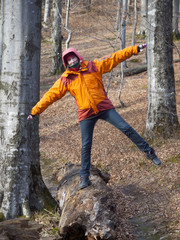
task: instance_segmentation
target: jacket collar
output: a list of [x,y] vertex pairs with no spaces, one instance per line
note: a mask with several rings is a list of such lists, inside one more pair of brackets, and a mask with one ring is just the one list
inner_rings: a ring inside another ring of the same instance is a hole
[[72,74],[77,75],[81,72],[87,71],[88,67],[87,69],[88,63],[88,61],[86,60],[84,61],[83,61],[79,70],[77,71],[73,71],[69,69],[65,69],[67,70],[63,73],[63,76],[68,77],[68,75]]

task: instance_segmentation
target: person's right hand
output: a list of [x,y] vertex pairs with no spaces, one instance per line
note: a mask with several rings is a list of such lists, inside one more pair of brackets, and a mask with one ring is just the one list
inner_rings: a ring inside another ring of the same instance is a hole
[[139,45],[138,48],[138,52],[144,51],[143,50],[145,47],[146,49],[147,44],[141,44],[143,45]]
[[27,120],[32,120],[34,116],[30,114],[27,118]]

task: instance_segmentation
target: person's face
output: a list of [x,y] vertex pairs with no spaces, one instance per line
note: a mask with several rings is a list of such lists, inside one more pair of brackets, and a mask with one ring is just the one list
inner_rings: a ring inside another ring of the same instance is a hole
[[68,57],[67,60],[68,65],[71,66],[77,63],[78,63],[78,59],[76,55],[72,55]]

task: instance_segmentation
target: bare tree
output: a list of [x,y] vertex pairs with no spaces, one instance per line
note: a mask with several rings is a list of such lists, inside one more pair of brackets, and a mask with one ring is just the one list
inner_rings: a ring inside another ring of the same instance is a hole
[[123,0],[122,10],[123,10],[122,14],[121,25],[121,49],[124,49],[126,45],[126,31],[127,15],[127,6],[128,0]]
[[[121,49],[124,49],[126,46],[126,33],[127,17],[127,8],[128,0],[123,0],[122,8],[122,12],[121,25]],[[127,67],[126,62],[125,60],[122,64],[123,64],[123,67]],[[123,68],[122,69],[123,71]]]
[[[122,7],[122,11],[121,26],[121,30],[120,28],[121,34],[121,49],[124,49],[126,44],[126,31],[127,15],[127,10],[128,0],[123,0]],[[124,67],[126,67],[126,61],[125,61],[121,63],[121,79],[120,86],[118,92],[118,99],[122,107],[123,106],[124,108],[124,104],[121,99],[121,95],[124,83]]]
[[62,13],[61,4],[61,0],[54,0],[53,3],[53,14],[52,33],[52,65],[51,72],[52,74],[56,74],[62,72],[63,68],[62,57],[62,46],[61,27],[61,17]]
[[52,0],[45,0],[45,5],[44,14],[44,18],[43,22],[47,25],[50,17],[51,10]]
[[173,33],[174,31],[175,35],[178,35],[179,33],[178,27],[179,15],[179,7],[180,1],[178,0],[173,0]]
[[41,1],[31,0],[24,1],[20,0],[15,1],[9,0],[2,0],[3,8],[3,14],[2,18],[3,24],[3,36],[2,40],[3,44],[2,57],[2,68],[0,78],[0,169],[0,212],[2,212],[6,219],[14,218],[21,215],[29,216],[32,210],[41,210],[46,203],[51,204],[53,200],[44,183],[41,176],[39,158],[39,144],[38,119],[34,119],[33,123],[27,122],[27,117],[32,107],[39,99],[40,58],[41,24]]
[[65,29],[68,33],[68,37],[66,41],[66,49],[70,48],[69,47],[69,44],[71,39],[72,33],[70,29],[69,28],[69,20],[70,6],[70,0],[67,0],[66,11],[66,16],[65,23],[64,27]]
[[149,24],[148,29],[148,83],[149,87],[148,92],[148,111],[146,125],[146,135],[150,137],[154,136],[158,133],[165,135],[170,134],[174,130],[175,130],[178,124],[178,120],[176,107],[175,88],[175,84],[173,62],[173,53],[172,30],[172,0],[149,0],[148,13],[148,20]]
[[122,62],[121,64],[121,79],[120,86],[118,92],[118,99],[121,106],[124,107],[125,105],[121,99],[121,94],[123,89],[124,83],[124,67]]
[[141,12],[140,16],[141,14],[140,28],[140,32],[137,34],[146,35],[147,27],[147,14],[148,0],[141,0]]
[[138,17],[137,4],[137,0],[134,0],[134,17],[135,15],[134,19],[135,18],[133,31],[132,38],[132,45],[135,45],[135,38],[137,25]]
[[116,23],[116,30],[119,31],[120,31],[121,27],[120,24],[121,26],[121,12],[122,4],[122,0],[118,0],[117,16]]
[[2,33],[3,25],[2,19],[3,11],[3,3],[1,3],[1,0],[0,1],[0,75],[1,73],[1,67],[2,53],[2,46],[3,48],[2,43],[2,39],[3,31]]

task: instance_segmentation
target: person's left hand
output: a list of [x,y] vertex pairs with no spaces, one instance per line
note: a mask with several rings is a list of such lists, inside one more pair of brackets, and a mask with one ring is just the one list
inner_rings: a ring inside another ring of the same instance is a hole
[[27,120],[32,120],[33,118],[34,117],[30,114],[27,118]]

